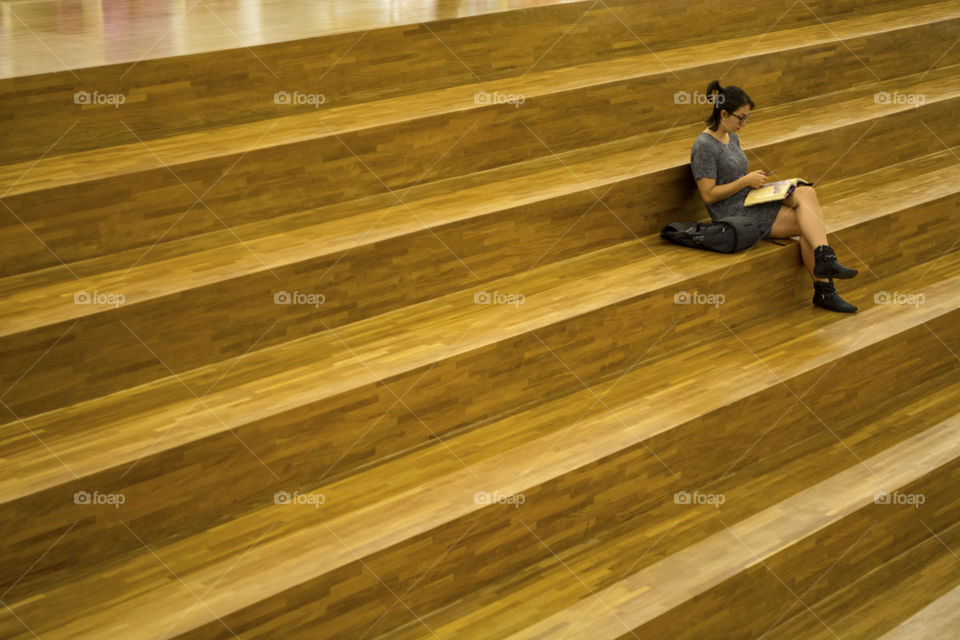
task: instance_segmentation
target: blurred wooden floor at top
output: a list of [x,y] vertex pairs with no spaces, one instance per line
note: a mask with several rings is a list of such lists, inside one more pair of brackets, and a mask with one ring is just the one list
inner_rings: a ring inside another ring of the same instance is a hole
[[579,0],[160,0],[138,3],[127,0],[13,0],[0,3],[0,78],[13,77],[220,50],[375,28],[478,15],[521,8],[575,2]]

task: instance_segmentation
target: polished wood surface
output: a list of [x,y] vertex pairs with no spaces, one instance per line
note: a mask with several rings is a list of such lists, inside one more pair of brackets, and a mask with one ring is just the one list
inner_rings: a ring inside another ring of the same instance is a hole
[[960,624],[960,587],[957,587],[890,632],[882,636],[882,640],[930,640],[946,637],[955,632]]
[[[355,35],[387,27],[449,21],[487,14],[503,14],[499,19],[510,19],[509,11],[572,4],[568,29],[574,38],[600,26],[607,27],[606,37],[612,36],[619,46],[643,47],[628,31],[635,30],[646,43],[670,42],[675,33],[663,33],[663,24],[678,25],[658,10],[658,20],[642,19],[645,11],[661,8],[610,0],[602,7],[584,0],[401,0],[206,0],[202,3],[168,0],[140,3],[117,0],[6,0],[0,12],[0,78],[31,75],[234,49],[342,33]],[[690,3],[690,12],[705,14],[706,19],[688,23],[685,35],[714,26],[725,18],[750,34],[761,24],[769,27],[769,21],[758,15],[742,15],[734,19],[716,5],[702,1]],[[829,3],[811,0],[812,11],[792,11],[789,1],[770,2],[769,11],[780,14],[784,25],[816,21],[816,14],[842,13],[858,6],[849,0]],[[609,33],[613,18],[624,21],[619,32]],[[563,52],[578,48],[576,44],[557,42]],[[576,32],[569,26],[579,16],[583,23]],[[881,0],[873,5],[880,8],[899,4]],[[616,7],[615,15],[609,15],[608,7]]]
[[[960,50],[948,49],[960,24],[960,3],[949,2],[928,7],[840,21],[830,27],[811,27],[771,37],[749,50],[750,38],[735,39],[719,50],[711,45],[569,68],[561,72],[535,72],[510,82],[473,84],[239,125],[152,141],[127,115],[114,114],[106,132],[97,128],[95,139],[105,141],[116,135],[124,143],[86,152],[64,153],[65,140],[56,144],[57,153],[7,165],[0,174],[0,183],[11,211],[0,210],[0,238],[19,249],[4,260],[3,272],[48,266],[90,258],[102,249],[111,252],[170,240],[316,207],[317,203],[339,203],[392,189],[403,192],[415,184],[530,160],[636,136],[633,153],[657,159],[664,128],[683,126],[673,135],[678,163],[688,159],[689,136],[696,130],[685,124],[702,117],[702,105],[674,103],[673,94],[727,68],[750,50],[749,64],[765,72],[753,81],[752,94],[768,111],[807,96],[800,87],[824,82],[818,66],[824,62],[823,43],[829,43],[831,73],[823,91],[849,90],[845,107],[853,121],[867,121],[886,114],[899,121],[916,109],[911,103],[876,104],[874,94],[889,87],[889,77],[901,77],[900,92],[924,94],[926,109],[956,98],[957,82],[945,69],[960,62]],[[808,110],[780,120],[774,111],[765,122],[771,127],[795,126],[802,115],[806,126],[832,128],[844,121],[824,114],[818,100],[808,97]],[[937,69],[928,71],[935,60],[920,55],[905,61],[889,52],[933,40],[945,51]],[[524,105],[477,105],[473,99],[477,89],[525,96]],[[860,55],[872,59],[869,70],[833,35],[837,32],[866,44],[858,46]],[[929,124],[949,146],[959,143],[954,127]],[[797,84],[783,84],[776,70],[792,65]],[[272,103],[273,92],[260,89],[258,101]],[[663,100],[650,102],[645,91],[663,92]],[[85,220],[103,220],[102,230],[92,230]],[[810,38],[814,43],[797,53],[796,44]],[[178,100],[181,107],[196,112],[193,101]],[[844,149],[855,141],[837,140]],[[395,142],[382,145],[385,135]],[[77,128],[91,123],[81,118]]]
[[[543,617],[543,613],[557,611],[607,587],[634,573],[666,561],[690,545],[723,533],[745,514],[752,514],[789,498],[793,489],[781,477],[802,475],[810,484],[825,481],[842,469],[858,466],[857,457],[866,461],[895,442],[919,434],[939,420],[955,415],[950,404],[956,401],[958,374],[954,372],[923,382],[921,389],[937,399],[923,409],[898,396],[874,405],[858,417],[831,416],[829,424],[837,435],[808,423],[816,421],[812,415],[788,416],[783,435],[800,426],[810,437],[791,447],[778,448],[777,437],[766,443],[756,462],[736,465],[737,471],[703,483],[701,491],[722,493],[728,500],[718,509],[707,504],[691,513],[668,497],[643,508],[648,526],[638,527],[631,518],[537,565],[532,565],[476,590],[463,600],[425,620],[439,637],[455,637],[482,623],[492,634],[507,637]],[[951,554],[935,537],[916,548],[937,559],[938,582],[919,569],[915,557],[911,565],[898,559],[854,581],[843,564],[831,579],[841,581],[844,597],[818,600],[803,593],[804,601],[842,637],[877,637],[877,630],[900,622],[906,613],[929,601],[930,585],[956,583],[958,570]],[[801,638],[836,637],[821,626],[797,600],[792,607],[783,606],[781,621],[768,620],[768,637]],[[383,637],[392,640],[433,637],[423,625],[416,621]],[[711,602],[742,608],[741,596],[714,595]],[[754,615],[768,616],[774,607],[761,603],[741,618],[746,622]],[[680,597],[693,595],[696,577],[687,586],[675,590]],[[954,540],[956,525],[951,530],[938,532],[942,539]],[[683,484],[702,482],[697,476],[687,479],[685,466]],[[798,571],[780,572],[781,577],[793,580]],[[904,422],[906,415],[924,414],[921,419]],[[858,628],[861,635],[844,635],[844,631]],[[760,637],[765,629],[741,637]],[[648,455],[645,465],[659,464]],[[774,587],[772,593],[783,592],[783,587]],[[594,600],[595,607],[603,609],[603,603]],[[718,442],[729,442],[729,438],[717,437]],[[721,637],[738,637],[737,631]]]
[[[890,537],[910,537],[917,542],[931,536],[909,505],[895,510],[873,502],[878,486],[900,487],[938,497],[947,522],[954,522],[960,509],[956,496],[948,496],[944,486],[958,474],[960,447],[960,417],[955,417],[793,496],[635,574],[551,618],[509,636],[513,638],[553,638],[565,633],[572,637],[627,638],[636,630],[661,637],[696,638],[712,632],[722,637],[762,635],[785,607],[796,608],[798,594],[827,586],[817,580],[852,543],[859,543],[858,554],[874,553],[873,562],[879,561],[880,550],[889,548]],[[705,589],[727,589],[723,613],[706,619],[701,613],[717,607],[719,598],[700,597],[694,604],[688,601],[698,593],[683,587],[688,580]],[[922,475],[941,462],[945,455],[954,457],[954,463],[934,477]],[[749,584],[750,602],[732,595],[744,593]],[[784,584],[779,573],[790,575],[790,584]],[[600,598],[606,606],[596,606]]]
[[[462,304],[465,292],[455,292],[388,312],[382,306],[361,324],[336,333],[350,348],[322,329],[349,324],[350,317],[326,313],[353,299],[331,287],[334,279],[318,282],[329,298],[322,306],[299,309],[274,304],[273,293],[279,290],[313,290],[294,272],[278,271],[283,277],[240,278],[239,269],[229,262],[210,273],[184,274],[181,285],[194,275],[214,283],[228,275],[239,280],[200,288],[191,295],[183,290],[142,306],[132,278],[113,284],[101,278],[67,282],[46,290],[37,286],[9,299],[11,308],[22,299],[23,308],[47,295],[44,307],[50,314],[59,299],[64,313],[88,306],[72,304],[77,290],[122,291],[127,298],[122,315],[98,312],[70,330],[75,318],[69,317],[46,328],[38,324],[17,327],[17,317],[10,313],[3,322],[13,332],[3,342],[11,368],[6,403],[23,418],[41,412],[46,422],[61,416],[51,410],[122,389],[133,380],[167,379],[162,387],[151,387],[150,394],[190,400],[189,388],[199,392],[222,372],[232,373],[218,382],[218,388],[259,383],[277,374],[292,379],[314,371],[306,397],[299,386],[291,387],[291,398],[332,397],[348,383],[362,387],[371,377],[366,367],[355,361],[349,378],[345,369],[336,380],[326,381],[326,369],[357,356],[380,376],[406,375],[437,357],[452,358],[473,348],[527,332],[528,327],[575,319],[613,304],[628,305],[640,321],[645,314],[666,311],[663,301],[646,298],[669,281],[681,287],[713,272],[718,264],[699,255],[651,253],[635,240],[518,276],[504,276],[467,290],[517,290],[531,299],[516,313],[477,307],[454,323],[443,317],[444,310]],[[835,232],[850,240],[868,232],[870,221],[903,210],[896,232],[878,242],[868,255],[874,275],[890,274],[920,257],[919,250],[949,250],[952,239],[936,230],[954,218],[960,205],[956,190],[960,175],[949,150],[835,183],[824,188]],[[228,303],[236,316],[252,316],[243,352],[196,375],[184,371],[216,362],[238,333],[218,339],[215,320]],[[97,377],[82,386],[53,390],[42,384],[47,375],[55,375],[64,360],[83,362],[85,371]],[[150,266],[152,278],[142,283],[145,298],[165,285],[183,257]],[[591,281],[607,284],[585,296],[578,292],[558,307],[557,299],[570,296],[573,282],[563,275],[575,268],[586,289]],[[751,257],[786,275],[794,267],[776,256],[793,248],[770,252],[756,251]],[[74,339],[58,348],[61,359],[37,362],[50,343],[69,329]],[[55,433],[73,432],[87,422],[68,409]],[[297,361],[305,373],[295,372],[282,354],[291,352],[290,338],[303,335],[296,347]],[[737,324],[737,313],[753,311],[732,301],[721,313],[727,323]],[[408,284],[420,295],[432,293],[425,273]],[[450,341],[424,350],[422,340],[441,331]],[[398,338],[398,330],[412,317],[422,318],[405,341]],[[279,397],[255,395],[265,411],[278,406]],[[634,336],[638,348],[659,329],[653,325]],[[33,364],[37,377],[18,381],[14,374]],[[165,347],[163,337],[177,336],[177,346],[190,344],[189,350]],[[541,309],[534,295],[548,292],[551,303]],[[866,187],[882,205],[859,198]],[[445,254],[450,251],[431,236],[434,251]],[[372,289],[366,294],[374,302],[388,293]],[[752,260],[741,259],[738,269],[754,269]],[[906,245],[907,238],[925,238],[924,245]],[[530,266],[519,257],[512,264],[514,269]],[[453,339],[470,328],[471,333],[455,345]],[[642,239],[648,246],[659,242],[654,235]],[[696,327],[713,332],[717,325],[708,323]],[[241,248],[240,258],[258,267]],[[291,247],[278,244],[278,254],[291,251]],[[167,365],[182,374],[171,378]],[[301,406],[303,400],[292,400],[291,408]],[[110,399],[125,405],[124,396]],[[314,246],[307,234],[306,250]],[[213,419],[209,428],[221,429]],[[616,311],[623,318],[628,308]],[[483,327],[493,332],[484,338]],[[716,286],[728,286],[718,278]]]
[[[910,69],[922,71],[958,58],[949,48],[957,29],[941,16],[953,1],[906,8],[894,2],[875,2],[867,10],[851,0],[801,4],[774,0],[768,10],[783,9],[777,30],[771,30],[767,12],[732,12],[709,0],[690,6],[688,11],[711,14],[708,19],[691,21],[688,13],[676,13],[670,0],[642,3],[625,0],[618,3],[553,3],[520,11],[438,22],[422,28],[401,27],[309,39],[142,62],[133,67],[122,64],[0,80],[0,118],[17,126],[0,130],[0,162],[33,161],[39,157],[160,139],[177,134],[295,114],[316,114],[332,108],[476,83],[492,83],[485,91],[505,90],[495,83],[526,78],[533,73],[641,56],[640,63],[669,78],[663,98],[704,85],[703,78],[736,70],[768,85],[782,74],[810,76],[813,67],[831,66],[833,75],[816,74],[807,86],[818,91],[842,78],[848,84],[898,76]],[[837,55],[806,60],[764,56],[802,42],[834,43]],[[323,105],[301,100],[277,104],[275,93],[323,95]],[[923,46],[913,46],[905,26],[923,24]],[[796,83],[775,83],[775,94],[805,95]],[[123,105],[93,103],[96,94],[124,96]],[[697,73],[686,71],[691,65],[702,65],[718,59],[717,68]],[[868,32],[888,43],[884,49],[859,39]],[[864,19],[877,12],[890,13],[881,21],[863,25]],[[82,90],[92,95],[86,103],[76,104],[72,94]],[[770,104],[764,88],[753,85],[754,96]],[[685,108],[703,110],[703,102],[691,100]],[[640,114],[659,103],[647,100],[639,109]],[[915,51],[908,59],[893,53],[905,49]],[[473,102],[475,89],[459,95]],[[645,120],[646,131],[659,125]],[[726,39],[718,43],[713,30]],[[678,104],[665,100],[677,112]],[[622,102],[614,97],[607,106]]]
[[0,77],[13,77],[162,58],[259,45],[340,33],[360,33],[372,29],[465,17],[532,7],[570,3],[578,0],[401,0],[205,0],[201,2],[166,0],[136,3],[117,0],[6,0],[0,11],[0,26],[5,36],[0,42]]
[[[474,295],[469,291],[452,294],[428,304],[383,315],[332,333],[325,332],[127,391],[15,421],[5,426],[9,468],[17,470],[2,487],[9,499],[27,498],[26,491],[74,486],[73,473],[101,474],[99,482],[112,482],[146,452],[149,468],[190,473],[205,455],[233,444],[235,434],[255,451],[263,453],[270,467],[291,468],[291,482],[303,482],[336,462],[338,474],[430,440],[433,433],[453,432],[478,419],[504,412],[536,392],[546,396],[575,391],[581,383],[567,372],[563,362],[578,362],[577,377],[588,381],[604,376],[611,367],[622,369],[646,353],[652,355],[716,333],[718,317],[733,328],[748,322],[757,309],[744,298],[757,287],[745,275],[762,269],[776,282],[796,269],[791,248],[763,247],[724,277],[732,259],[719,270],[716,260],[687,252],[663,256],[674,275],[635,242],[612,251],[530,273],[530,277],[491,282],[489,288],[503,290],[512,282],[528,299],[521,308],[473,306],[460,322],[442,321],[444,309],[456,308]],[[661,292],[664,285],[680,289],[707,288],[723,291],[732,301],[715,315],[677,306]],[[454,394],[483,372],[497,383],[501,393],[455,407],[432,406],[430,396]],[[400,390],[414,384],[430,392],[422,403],[414,397],[408,404],[430,429],[403,428],[405,411],[391,412],[397,398],[379,386],[381,377]],[[956,216],[956,202],[946,214],[942,199],[907,211],[905,229],[937,228],[936,215]],[[234,498],[214,507],[204,483],[196,478],[194,488],[180,495],[185,504],[203,504],[207,516],[236,506]],[[234,464],[236,477],[274,482],[255,456]],[[670,317],[684,325],[684,332],[665,336],[651,348],[663,328],[644,322],[651,315]],[[608,354],[599,336],[631,327],[633,335],[621,338],[619,354]],[[50,454],[24,432],[24,425],[39,433],[67,466],[50,465]],[[197,527],[203,523],[192,510],[161,526]],[[877,268],[893,274],[917,258],[909,254]],[[509,354],[519,349],[542,354],[523,364],[512,362]],[[307,425],[320,430],[310,443],[294,444],[296,436]],[[563,335],[598,336],[591,343],[566,345]],[[365,448],[350,449],[356,433],[368,433]],[[289,431],[290,449],[278,446],[278,434]],[[192,393],[202,393],[217,383],[198,407]],[[887,240],[890,252],[904,239],[895,235]],[[334,419],[342,428],[330,431],[323,426]],[[573,268],[579,275],[577,280],[562,276]],[[780,302],[785,310],[794,305],[789,297]],[[69,525],[70,510],[57,515]],[[412,330],[399,332],[408,321]],[[114,330],[130,332],[120,323]],[[168,434],[163,425],[176,424]],[[537,337],[526,333],[538,327]],[[145,348],[134,335],[129,339]]]
[[[846,416],[871,407],[876,399],[863,388],[888,388],[916,376],[928,380],[958,369],[936,355],[959,338],[956,309],[959,286],[954,276],[960,257],[952,254],[918,280],[928,264],[876,283],[885,288],[898,281],[915,283],[929,296],[918,312],[881,304],[869,310],[871,332],[864,336],[859,323],[840,322],[804,308],[738,333],[744,344],[726,335],[636,370],[629,376],[470,432],[458,438],[314,489],[326,497],[321,525],[313,508],[265,507],[176,543],[151,548],[192,588],[210,584],[231,565],[229,580],[204,598],[221,618],[245,602],[250,608],[232,618],[243,625],[278,602],[260,602],[267,579],[283,600],[307,601],[312,589],[324,590],[349,575],[361,552],[372,570],[354,589],[379,590],[378,578],[401,584],[423,573],[464,532],[473,528],[474,543],[456,549],[409,602],[428,607],[456,594],[446,578],[460,566],[494,566],[508,574],[520,563],[543,561],[552,557],[517,519],[530,523],[551,548],[555,539],[587,540],[595,530],[669,499],[674,491],[764,456],[824,431],[820,418],[833,427]],[[115,566],[111,579],[123,581],[135,594],[159,580],[168,584],[167,589],[147,588],[140,600],[118,599],[116,610],[105,607],[49,634],[67,637],[94,631],[149,637],[148,629],[134,630],[130,622],[159,607],[171,625],[195,599],[142,547],[121,570]],[[384,611],[374,603],[340,612],[331,602],[314,613],[300,611],[301,620],[362,633]],[[48,594],[65,609],[87,610],[103,577],[96,575]],[[126,528],[115,522],[117,542],[111,541],[107,520],[136,519],[138,536],[146,535],[147,522],[122,509],[120,514],[102,513],[99,537],[88,542],[99,552],[130,537]],[[478,488],[507,495],[519,492],[527,497],[523,506],[499,505],[484,510],[471,499]],[[718,362],[711,400],[687,372],[709,355]],[[958,461],[951,452],[948,425],[926,434],[927,456]],[[475,548],[481,535],[524,542],[523,550],[504,556],[494,543],[484,555]],[[780,382],[808,396],[813,415],[801,411],[782,423],[777,421],[796,401]],[[193,606],[179,623],[184,630],[211,619],[211,610]],[[24,603],[17,614],[48,629],[36,614],[45,603]],[[910,456],[911,465],[890,468],[892,473],[922,474],[928,463]],[[149,486],[129,495],[131,509],[148,508]],[[203,469],[166,481],[191,491]],[[264,478],[228,483],[230,501]],[[789,346],[779,335],[784,321],[803,326]],[[854,472],[863,472],[854,453],[830,437]],[[640,495],[634,480],[614,480],[628,469],[647,479]],[[929,525],[957,514],[941,500]],[[600,395],[614,412],[597,405],[589,419],[576,419]],[[894,367],[876,368],[875,361],[892,362],[905,351],[916,355]],[[369,527],[387,517],[403,517],[403,527]],[[467,572],[456,589],[469,589],[483,575]],[[570,509],[582,515],[576,528],[558,515]],[[873,495],[878,480],[869,474],[858,486]],[[846,506],[844,494],[829,490],[822,499]],[[745,422],[736,418],[761,405],[765,413]],[[755,449],[746,449],[771,426],[778,428]],[[183,496],[188,504],[212,492],[198,485],[196,495]],[[240,448],[232,455],[221,445],[232,464],[250,454]],[[932,417],[956,407],[947,395]],[[62,545],[80,557],[67,538],[51,551],[56,559]],[[703,399],[695,405],[680,401],[696,391]],[[906,432],[887,428],[889,438],[905,438]],[[604,501],[596,502],[593,487],[604,487]],[[399,609],[392,617],[407,622],[408,612]],[[672,517],[688,518],[673,505]],[[945,483],[949,504],[957,498]],[[862,373],[856,380],[845,374],[852,369]],[[255,544],[269,528],[269,540]],[[435,518],[447,524],[435,529]],[[836,462],[823,470],[836,472]],[[788,483],[781,490],[797,490]]]
[[[719,2],[538,2],[436,2],[428,23],[409,15],[427,2],[392,3],[383,28],[365,30],[386,3],[319,3],[293,24],[304,3],[6,3],[2,45],[11,76],[0,80],[0,451],[0,638],[358,638],[661,637],[871,638],[936,628],[960,581],[960,424],[960,253],[949,230],[960,215],[960,134],[954,123],[960,88],[960,2],[774,2],[763,12],[738,12]],[[832,246],[861,276],[837,285],[861,310],[853,317],[814,309],[795,239],[730,256],[666,245],[656,234],[666,222],[705,217],[689,174],[689,145],[703,127],[704,105],[676,99],[716,78],[746,87],[759,106],[741,136],[751,166],[815,180]],[[276,105],[272,94],[327,73],[323,107]],[[22,71],[45,63],[26,27],[73,54],[70,70]],[[116,110],[72,105],[68,95],[84,86],[131,97]],[[873,503],[880,490],[925,496],[923,506]],[[721,506],[676,504],[679,490],[725,496]],[[681,291],[723,295],[719,304],[677,304]],[[477,91],[523,96],[522,104],[485,104]],[[324,296],[322,303],[277,304],[280,292]],[[122,303],[77,304],[81,292],[123,296]],[[77,503],[82,493],[123,497],[123,505]],[[890,292],[923,298],[915,304],[884,304]],[[110,23],[128,33],[108,42],[97,38]],[[220,13],[234,43],[213,25]],[[278,503],[278,491],[309,499]]]
[[[955,596],[957,581],[956,570],[957,558],[952,551],[960,544],[960,527],[955,525],[937,530],[936,534],[886,562],[852,583],[839,589],[836,594],[817,603],[813,609],[823,625],[798,603],[771,632],[769,637],[784,640],[801,637],[813,639],[843,637],[888,638],[884,633],[893,627],[892,637],[917,640],[950,637],[946,629],[956,628],[957,618],[955,603],[948,609]],[[901,623],[909,615],[907,622]]]

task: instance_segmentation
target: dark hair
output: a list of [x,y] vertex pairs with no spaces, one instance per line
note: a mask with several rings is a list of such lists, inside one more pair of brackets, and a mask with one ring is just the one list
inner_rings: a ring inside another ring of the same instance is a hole
[[708,86],[706,91],[707,99],[713,106],[710,116],[705,120],[711,131],[716,131],[719,125],[721,110],[725,110],[729,113],[732,113],[741,107],[748,104],[751,108],[755,107],[754,103],[743,89],[735,86],[722,87],[718,81],[714,80]]

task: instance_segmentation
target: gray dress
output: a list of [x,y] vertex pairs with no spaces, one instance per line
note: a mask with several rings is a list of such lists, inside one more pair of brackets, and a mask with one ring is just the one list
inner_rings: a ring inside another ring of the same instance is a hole
[[[740,147],[739,139],[736,133],[730,133],[730,143],[725,144],[705,132],[701,132],[695,141],[691,150],[691,168],[695,181],[703,177],[715,179],[717,185],[730,183],[748,173],[748,160]],[[781,200],[753,205],[748,207],[744,205],[744,201],[751,188],[745,187],[725,199],[706,205],[708,211],[712,220],[716,221],[729,216],[747,216],[755,219],[763,234],[762,238],[767,238],[782,204]]]

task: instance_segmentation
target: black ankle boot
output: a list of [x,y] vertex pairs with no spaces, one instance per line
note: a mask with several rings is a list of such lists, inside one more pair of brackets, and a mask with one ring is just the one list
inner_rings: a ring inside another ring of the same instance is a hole
[[814,277],[821,277],[847,279],[852,278],[857,275],[858,271],[854,269],[847,268],[839,263],[832,248],[827,245],[821,245],[815,248],[815,260]]
[[814,281],[815,292],[813,298],[813,305],[836,312],[852,313],[857,311],[857,307],[843,300],[835,289],[832,278],[828,282]]

